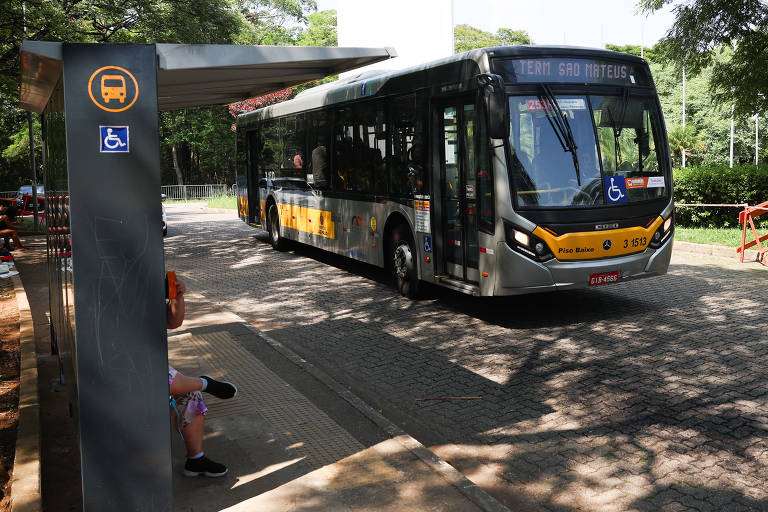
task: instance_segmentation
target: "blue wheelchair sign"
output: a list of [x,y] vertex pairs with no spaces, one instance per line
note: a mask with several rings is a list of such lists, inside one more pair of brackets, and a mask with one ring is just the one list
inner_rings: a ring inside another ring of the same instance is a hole
[[100,152],[104,153],[123,152],[129,152],[129,126],[100,126]]
[[427,235],[424,235],[423,238],[424,249],[425,253],[431,253],[432,251],[432,243],[431,236]]
[[624,176],[606,176],[604,179],[605,191],[608,202],[610,203],[627,202],[627,197],[626,182]]

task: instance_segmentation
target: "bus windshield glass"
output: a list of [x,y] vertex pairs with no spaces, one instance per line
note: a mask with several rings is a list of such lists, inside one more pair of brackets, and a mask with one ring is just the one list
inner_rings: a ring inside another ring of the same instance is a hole
[[625,204],[668,197],[663,161],[655,149],[660,146],[660,119],[655,101],[650,97],[631,97],[626,93],[614,96],[576,95],[553,95],[547,87],[537,96],[509,96],[511,171],[518,208],[587,207]]

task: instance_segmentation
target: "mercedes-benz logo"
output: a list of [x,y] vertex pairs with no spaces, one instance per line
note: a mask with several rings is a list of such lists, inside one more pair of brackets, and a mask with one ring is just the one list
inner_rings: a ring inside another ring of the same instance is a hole
[[603,249],[607,251],[611,249],[612,245],[612,243],[610,239],[607,239],[602,243]]

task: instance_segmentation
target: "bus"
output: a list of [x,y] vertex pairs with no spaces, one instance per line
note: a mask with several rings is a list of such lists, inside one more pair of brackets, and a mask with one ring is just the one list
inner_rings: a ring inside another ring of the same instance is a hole
[[501,296],[608,285],[667,273],[673,242],[673,193],[669,148],[661,108],[647,62],[635,56],[611,51],[568,47],[512,46],[478,49],[397,72],[374,71],[304,91],[291,100],[237,116],[239,193],[238,214],[243,221],[267,230],[272,247],[281,251],[289,239],[390,270],[399,292],[413,298],[425,282],[479,296]]

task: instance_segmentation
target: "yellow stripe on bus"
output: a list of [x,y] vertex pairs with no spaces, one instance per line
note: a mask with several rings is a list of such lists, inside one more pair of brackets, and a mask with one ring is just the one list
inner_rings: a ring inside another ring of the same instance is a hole
[[238,215],[241,216],[247,216],[248,212],[248,202],[247,197],[243,196],[238,196],[237,200],[238,206],[237,205],[238,211]]
[[540,227],[534,229],[533,234],[546,242],[552,252],[558,260],[582,260],[621,256],[642,251],[646,249],[656,231],[663,222],[662,217],[658,217],[648,228],[638,227],[603,231],[571,233],[555,236]]
[[333,221],[331,212],[288,204],[277,204],[279,214],[280,224],[285,227],[301,231],[331,239],[335,239],[335,225]]

